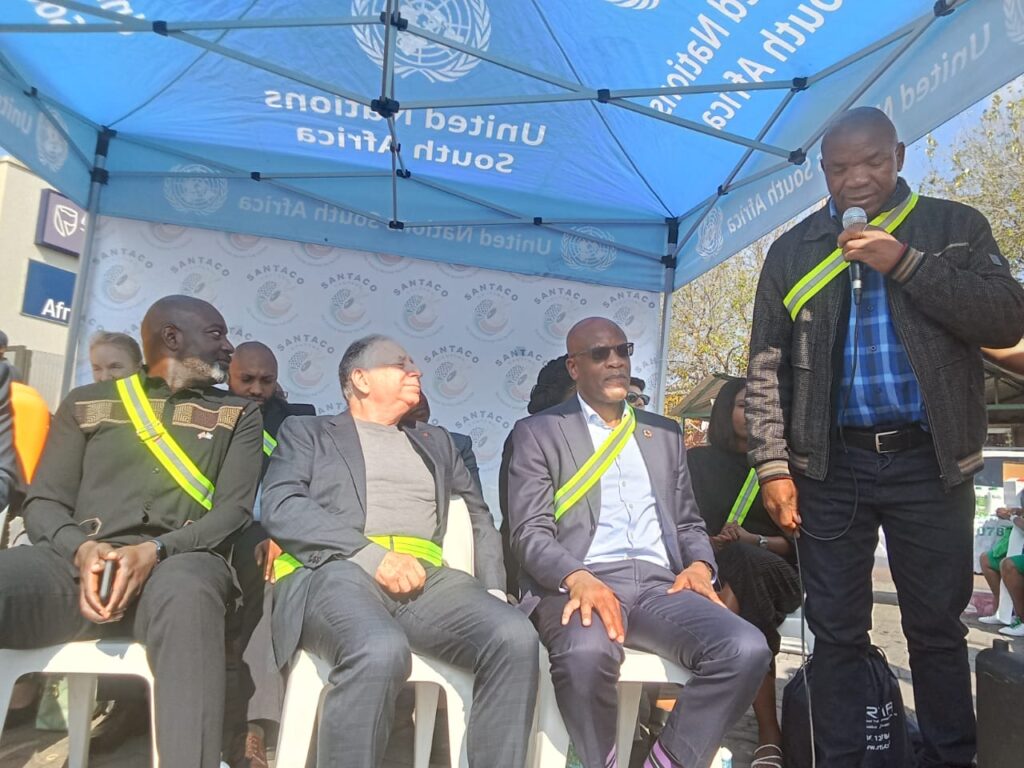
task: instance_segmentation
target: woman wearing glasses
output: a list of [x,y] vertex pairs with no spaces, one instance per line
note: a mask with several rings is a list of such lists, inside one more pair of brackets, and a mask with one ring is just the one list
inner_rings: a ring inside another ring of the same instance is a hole
[[[715,549],[722,589],[720,596],[728,607],[763,632],[773,655],[778,653],[781,641],[777,628],[786,616],[800,605],[799,585],[792,544],[774,524],[762,504],[756,479],[747,462],[747,434],[744,416],[745,378],[732,379],[723,386],[713,404],[708,432],[708,444],[687,451],[688,462],[694,494]],[[782,768],[781,731],[776,715],[775,666],[773,662],[753,702],[759,737],[751,768]]]

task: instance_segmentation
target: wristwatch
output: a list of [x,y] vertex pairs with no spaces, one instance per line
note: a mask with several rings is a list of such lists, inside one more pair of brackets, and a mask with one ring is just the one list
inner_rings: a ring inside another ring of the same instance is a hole
[[768,538],[762,535],[758,535],[758,546],[763,549],[768,549]]
[[167,556],[167,551],[166,546],[158,537],[151,540],[156,547],[156,560],[157,564],[163,562]]

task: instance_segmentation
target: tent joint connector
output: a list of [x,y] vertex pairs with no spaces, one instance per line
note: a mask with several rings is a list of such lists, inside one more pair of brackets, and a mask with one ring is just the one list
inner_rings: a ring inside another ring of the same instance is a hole
[[109,180],[109,171],[104,168],[92,167],[90,174],[90,182],[102,185],[106,185]]
[[401,150],[401,143],[392,143],[390,146],[390,151],[395,154],[399,154]]
[[534,218],[533,216],[533,224],[536,226],[542,226],[543,224],[543,218],[539,216],[535,216]]
[[390,220],[388,224],[389,229],[396,230],[404,230],[405,226],[404,222],[400,220]]
[[794,77],[792,80],[791,91],[796,92],[802,91],[808,89],[808,77]]
[[30,86],[28,90],[23,91],[24,95],[34,99],[38,97],[38,89],[34,86]]
[[[116,137],[118,131],[105,126],[98,132],[95,151],[95,155],[99,157],[107,157],[109,149],[109,145],[111,140]],[[106,183],[105,180],[100,183]]]
[[947,16],[951,14],[955,11],[955,0],[936,0],[933,9],[934,15],[937,17]]
[[788,158],[789,162],[794,165],[803,165],[806,161],[807,157],[806,152],[802,149],[796,149],[791,152]]
[[394,117],[400,110],[400,105],[398,101],[384,96],[380,98],[371,100],[370,108],[386,119]]
[[261,172],[257,171],[252,171],[250,175],[251,180],[258,182],[262,181],[261,180]]
[[720,197],[727,195],[730,191],[726,185],[719,185],[717,188],[717,195]]
[[670,255],[666,255],[661,258],[661,262],[666,269],[677,269],[678,260],[676,256]]
[[162,21],[158,20],[152,22],[152,31],[157,34],[163,36],[168,36],[168,25],[166,21]]
[[597,101],[600,103],[607,103],[611,100],[610,89],[603,88],[597,90]]
[[398,177],[406,179],[411,178],[412,175],[410,170],[406,169],[405,170],[401,169],[397,169],[395,172]]
[[389,21],[386,11],[382,11],[379,17],[381,23],[386,25],[389,24],[395,27],[400,31],[405,31],[408,27],[409,21],[402,16],[398,10],[392,12],[392,13]]

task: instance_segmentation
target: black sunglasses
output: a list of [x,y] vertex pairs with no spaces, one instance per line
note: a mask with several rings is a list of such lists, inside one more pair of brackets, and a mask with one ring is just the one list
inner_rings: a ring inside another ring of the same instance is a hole
[[626,401],[631,405],[642,404],[644,407],[650,403],[650,396],[643,393],[637,393],[629,392],[626,397]]
[[603,362],[609,359],[610,355],[614,351],[620,358],[625,359],[632,356],[634,351],[634,344],[631,342],[624,343],[612,346],[597,346],[585,351],[574,353],[569,356],[574,357],[586,355],[590,356],[593,362]]

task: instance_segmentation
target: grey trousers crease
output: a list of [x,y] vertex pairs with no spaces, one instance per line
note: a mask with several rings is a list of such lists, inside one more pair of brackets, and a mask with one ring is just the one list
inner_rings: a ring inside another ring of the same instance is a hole
[[427,581],[422,591],[412,599],[395,600],[355,564],[337,559],[318,568],[310,582],[301,635],[301,646],[332,664],[318,735],[318,766],[325,768],[374,768],[381,765],[392,723],[396,699],[410,672],[412,652],[421,653],[476,673],[468,737],[468,755],[471,768],[518,768],[524,766],[538,680],[538,640],[535,632],[523,613],[489,595],[480,583],[465,573],[427,565]]
[[[592,572],[615,592],[620,601],[626,628],[625,646],[668,658],[693,671],[695,677],[684,687],[659,741],[677,763],[688,768],[704,768],[710,764],[724,735],[748,708],[769,666],[772,655],[761,632],[726,609],[693,592],[666,593],[674,580],[672,572],[648,562],[634,560],[591,566]],[[543,597],[533,613],[541,640],[548,649],[556,698],[570,736],[585,768],[604,768],[613,764],[617,714],[616,684],[624,654],[621,646],[608,638],[604,625],[595,612],[590,628],[583,626],[578,610],[564,627],[560,620],[569,595],[563,594]]]
[[101,625],[92,624],[80,615],[77,569],[47,546],[36,546],[0,551],[0,648],[31,648],[86,639],[128,637],[144,644],[155,681],[157,747],[162,765],[204,768],[219,768],[225,680],[224,632],[225,606],[233,591],[233,580],[226,561],[214,554],[199,552],[174,555],[156,567],[135,604],[120,623]]

